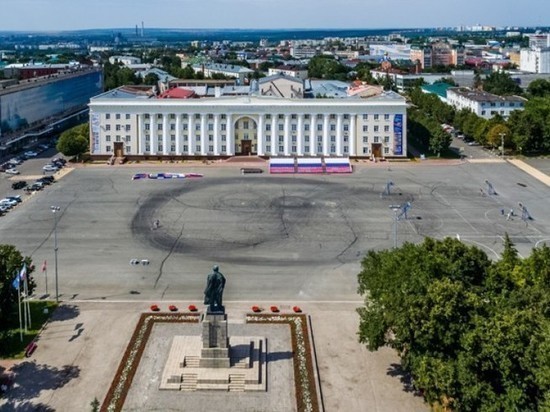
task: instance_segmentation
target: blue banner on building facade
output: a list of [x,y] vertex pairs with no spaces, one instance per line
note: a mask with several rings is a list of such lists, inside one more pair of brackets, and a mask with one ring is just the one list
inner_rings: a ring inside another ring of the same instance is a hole
[[403,114],[396,114],[394,117],[394,123],[393,127],[394,131],[394,146],[393,155],[403,155]]

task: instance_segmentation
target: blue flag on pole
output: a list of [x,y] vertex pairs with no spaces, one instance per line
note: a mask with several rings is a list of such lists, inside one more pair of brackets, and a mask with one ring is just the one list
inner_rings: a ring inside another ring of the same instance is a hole
[[27,269],[26,264],[24,264],[20,271],[16,276],[12,283],[12,285],[15,289],[19,289],[21,281],[24,281],[26,277],[27,271]]

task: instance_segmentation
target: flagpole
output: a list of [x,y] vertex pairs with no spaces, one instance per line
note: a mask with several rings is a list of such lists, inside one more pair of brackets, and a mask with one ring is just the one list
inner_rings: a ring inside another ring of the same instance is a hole
[[[21,303],[21,298],[20,283],[18,283],[18,304],[19,312],[20,336],[21,342],[23,342],[23,329],[22,322]],[[19,274],[16,275],[19,276]]]
[[32,328],[31,316],[29,299],[28,288],[28,274],[25,266],[24,286],[25,292],[25,301],[26,305],[25,307],[28,314],[28,325],[29,329]]
[[47,272],[47,261],[45,260],[42,267],[45,278],[45,292],[47,296],[48,294],[48,289]]

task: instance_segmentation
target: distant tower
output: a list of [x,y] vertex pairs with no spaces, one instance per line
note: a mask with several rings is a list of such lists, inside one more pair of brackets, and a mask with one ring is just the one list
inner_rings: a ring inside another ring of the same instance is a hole
[[136,23],[135,30],[135,34],[137,38],[139,34],[138,33],[138,26]]
[[142,20],[141,25],[141,37],[144,37],[144,23]]

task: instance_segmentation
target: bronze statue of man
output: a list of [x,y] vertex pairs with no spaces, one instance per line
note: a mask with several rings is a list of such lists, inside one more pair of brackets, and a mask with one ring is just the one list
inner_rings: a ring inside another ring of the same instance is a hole
[[212,272],[208,275],[207,280],[207,284],[204,293],[204,304],[209,305],[208,310],[210,312],[224,312],[224,308],[222,304],[223,291],[225,286],[226,280],[222,273],[219,271],[219,267],[215,265]]

